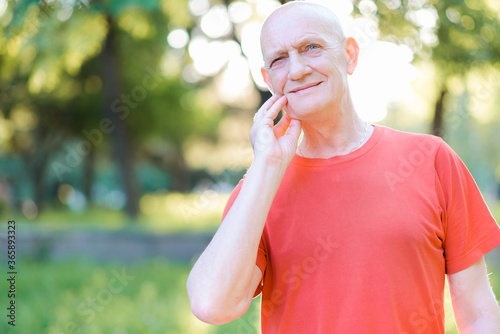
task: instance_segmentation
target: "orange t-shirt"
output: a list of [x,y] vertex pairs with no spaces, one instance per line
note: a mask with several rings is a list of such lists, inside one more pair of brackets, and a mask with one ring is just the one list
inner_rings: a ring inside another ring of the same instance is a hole
[[[445,274],[452,274],[467,268],[476,262],[486,253],[500,245],[500,229],[488,209],[470,173],[454,151],[437,136],[405,133],[376,125],[373,134],[362,147],[350,154],[326,159],[311,159],[295,155],[284,176],[267,217],[256,259],[257,264],[264,274],[262,285],[255,292],[256,297],[262,290],[261,313],[262,334],[344,333],[355,334],[423,333],[430,334],[445,334],[444,307]],[[224,218],[240,191],[244,177],[235,188],[229,199],[223,214]]]

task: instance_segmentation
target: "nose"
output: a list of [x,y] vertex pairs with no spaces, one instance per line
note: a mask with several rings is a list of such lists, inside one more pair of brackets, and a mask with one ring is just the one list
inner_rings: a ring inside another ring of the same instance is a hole
[[300,54],[296,54],[290,56],[288,64],[289,66],[288,76],[289,80],[295,81],[299,80],[308,75],[312,72],[311,69],[306,63]]

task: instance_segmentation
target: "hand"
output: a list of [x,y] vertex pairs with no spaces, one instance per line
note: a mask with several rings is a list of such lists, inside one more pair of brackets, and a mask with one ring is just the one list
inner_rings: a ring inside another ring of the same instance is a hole
[[275,95],[263,104],[254,117],[254,123],[250,132],[250,138],[254,153],[254,161],[263,161],[267,164],[278,164],[286,168],[290,163],[296,151],[298,140],[301,130],[301,124],[299,120],[291,118],[286,112],[279,122],[274,126],[273,121],[281,109],[287,104],[287,97]]

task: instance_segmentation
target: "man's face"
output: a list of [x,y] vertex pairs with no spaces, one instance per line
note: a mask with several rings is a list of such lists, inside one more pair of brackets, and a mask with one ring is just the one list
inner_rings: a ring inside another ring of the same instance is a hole
[[[326,18],[305,6],[294,6],[273,14],[263,27],[261,43],[265,64],[263,71],[264,78],[275,94],[287,96],[288,103],[284,109],[293,118],[301,119],[303,115],[318,111],[330,110],[340,103],[346,87],[346,67],[348,59],[345,47],[343,34],[335,30],[336,25]],[[342,37],[337,36],[338,32]]]

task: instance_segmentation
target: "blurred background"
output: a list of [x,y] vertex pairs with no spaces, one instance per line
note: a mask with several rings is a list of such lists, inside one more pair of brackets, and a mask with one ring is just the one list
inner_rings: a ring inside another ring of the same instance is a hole
[[[4,314],[0,332],[35,333],[259,333],[259,297],[255,299],[249,312],[237,321],[221,326],[204,325],[191,314],[185,286],[190,268],[218,228],[228,196],[254,159],[248,136],[256,109],[271,96],[260,77],[261,60],[259,41],[260,24],[281,2],[273,0],[220,1],[214,0],[75,0],[15,1],[0,0],[0,209],[2,254],[6,254],[7,220],[16,220],[17,317],[15,329],[7,325]],[[443,137],[467,164],[498,222],[500,213],[500,2],[493,0],[438,1],[416,0],[338,0],[334,1],[312,1],[328,6],[338,15],[347,35],[355,37],[361,49],[358,67],[349,80],[356,109],[364,120],[406,131],[430,133]],[[493,289],[500,296],[500,259],[493,251],[486,257]],[[457,333],[447,295],[446,303],[447,333]],[[8,305],[6,294],[1,293],[2,305]],[[4,278],[0,288],[7,291]]]

